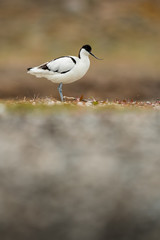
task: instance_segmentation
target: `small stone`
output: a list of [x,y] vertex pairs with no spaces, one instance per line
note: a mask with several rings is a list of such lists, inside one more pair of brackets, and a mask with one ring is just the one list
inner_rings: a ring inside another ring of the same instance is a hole
[[77,105],[82,106],[84,105],[83,102],[78,102]]

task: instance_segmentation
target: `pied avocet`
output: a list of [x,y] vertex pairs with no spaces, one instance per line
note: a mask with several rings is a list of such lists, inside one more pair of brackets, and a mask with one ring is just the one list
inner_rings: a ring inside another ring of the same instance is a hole
[[58,90],[60,95],[61,101],[63,101],[62,86],[63,82],[65,84],[71,83],[78,80],[84,76],[88,70],[90,65],[89,54],[90,54],[96,58],[96,59],[100,60],[102,60],[98,58],[90,51],[92,50],[90,45],[85,45],[80,49],[78,57],[74,56],[63,56],[50,61],[43,64],[39,66],[26,69],[28,70],[27,72],[38,77],[44,77],[51,81],[55,83],[59,83]]

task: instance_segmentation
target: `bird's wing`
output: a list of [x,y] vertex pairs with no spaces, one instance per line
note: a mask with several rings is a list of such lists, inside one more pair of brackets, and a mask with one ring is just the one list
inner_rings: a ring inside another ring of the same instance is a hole
[[76,64],[76,60],[72,57],[69,56],[65,57],[61,57],[53,60],[38,67],[44,70],[48,70],[54,72],[60,73],[62,74],[68,72],[73,68],[74,68],[75,64]]

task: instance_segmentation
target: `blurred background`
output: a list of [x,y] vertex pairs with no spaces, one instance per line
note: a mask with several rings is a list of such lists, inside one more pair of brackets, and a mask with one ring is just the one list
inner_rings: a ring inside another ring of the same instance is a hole
[[107,99],[112,100],[116,98],[124,99],[149,100],[160,98],[160,70],[159,66],[160,62],[160,0],[136,0],[132,1],[128,0],[53,0],[27,0],[0,0],[0,50],[1,54],[0,63],[0,98],[47,96],[58,97],[57,86],[45,79],[39,79],[26,73],[27,67],[35,66],[57,57],[65,55],[77,55],[81,46],[85,44],[90,44],[93,49],[93,53],[104,60],[98,61],[92,58],[90,70],[84,78],[77,82],[64,86],[64,95],[79,97],[83,94],[85,98],[93,96],[98,99]]
[[[5,240],[45,240],[160,240],[160,234],[160,116],[159,107],[144,111],[126,111],[110,110],[94,111],[78,109],[73,112],[61,105],[61,111],[55,106],[48,112],[34,106],[34,114],[29,114],[28,105],[20,104],[22,111],[16,111],[13,103],[10,109],[1,99],[0,104],[0,239]],[[91,57],[91,66],[88,73],[80,81],[64,86],[64,95],[88,98],[92,96],[97,99],[112,100],[116,99],[155,100],[160,98],[160,0],[30,0],[0,0],[0,98],[49,97],[55,97],[59,99],[57,85],[45,79],[40,79],[26,73],[26,69],[63,55],[77,55],[82,45],[87,44],[91,45],[96,56],[105,60],[99,61]],[[12,103],[17,101],[7,101]]]

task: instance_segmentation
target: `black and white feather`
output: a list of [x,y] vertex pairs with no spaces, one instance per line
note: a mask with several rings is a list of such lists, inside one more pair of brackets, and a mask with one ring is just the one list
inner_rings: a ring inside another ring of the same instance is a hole
[[39,68],[45,70],[62,74],[66,73],[72,70],[74,67],[76,63],[76,61],[73,57],[67,56],[65,57],[61,57],[51,61],[52,62],[49,62],[40,66]]
[[[39,66],[31,68],[28,69],[28,73],[35,75],[38,77],[44,77],[52,81],[57,83],[60,82],[68,83],[68,80],[67,81],[67,82],[64,81],[66,77],[66,75],[64,74],[70,75],[69,72],[73,72],[74,69],[79,61],[78,57],[66,56],[65,57],[61,57],[53,60],[49,62],[43,64]],[[68,77],[66,78],[68,79]]]

